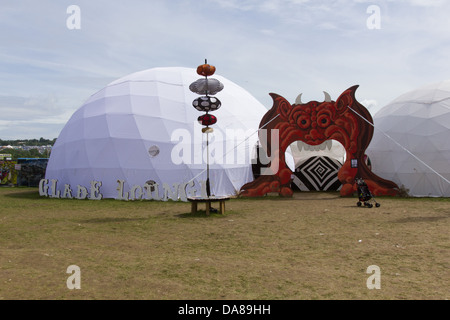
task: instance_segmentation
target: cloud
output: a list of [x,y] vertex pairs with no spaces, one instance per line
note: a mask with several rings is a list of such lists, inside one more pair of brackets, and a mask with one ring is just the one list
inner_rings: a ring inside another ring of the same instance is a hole
[[[447,39],[450,21],[447,17],[449,2],[409,0],[398,1],[346,0],[325,1],[289,0],[163,0],[118,2],[77,0],[76,4],[81,8],[81,30],[69,30],[66,26],[67,8],[73,2],[44,0],[21,0],[3,5],[0,14],[0,71],[0,107],[3,123],[11,134],[21,135],[26,130],[31,133],[55,131],[48,138],[56,137],[65,120],[91,95],[119,77],[152,67],[178,66],[194,68],[206,58],[217,67],[217,73],[245,88],[267,107],[271,106],[270,92],[279,93],[292,102],[301,91],[306,100],[323,99],[322,91],[328,91],[334,98],[351,85],[360,84],[357,94],[360,101],[376,101],[379,108],[405,92],[427,83],[443,80],[450,74],[447,58],[450,54],[450,44]],[[367,7],[373,3],[381,7],[381,30],[368,30],[366,23],[368,16]]]
[[443,6],[445,5],[447,1],[445,0],[407,0],[411,5],[425,7],[438,7]]

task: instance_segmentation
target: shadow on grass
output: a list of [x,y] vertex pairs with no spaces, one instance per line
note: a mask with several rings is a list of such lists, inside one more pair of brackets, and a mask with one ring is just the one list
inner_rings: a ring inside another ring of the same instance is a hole
[[80,220],[77,222],[82,223],[110,223],[121,222],[140,221],[144,221],[149,219],[147,218],[92,218],[94,219],[90,219]]
[[303,200],[334,200],[342,198],[339,192],[314,191],[303,192],[301,191],[294,191],[293,196],[289,197],[285,197],[281,196],[276,193],[270,193],[264,196],[248,197],[241,196],[233,199],[239,201],[277,201],[284,202],[282,201]]
[[366,206],[362,206],[358,207],[356,204],[354,205],[339,206],[342,208],[345,208],[361,210],[380,210],[374,206],[375,207],[370,208]]
[[176,217],[183,218],[204,218],[202,219],[209,218],[221,218],[226,216],[225,214],[223,215],[219,213],[210,212],[210,216],[206,215],[206,211],[202,211],[200,210],[195,213],[194,214],[190,212],[186,213],[179,214],[175,215]]
[[44,198],[40,196],[39,193],[38,189],[34,190],[20,190],[20,188],[11,188],[11,192],[12,190],[13,192],[2,195],[5,197],[20,199],[39,199]]
[[394,220],[396,221],[392,221],[396,223],[401,223],[428,222],[433,222],[449,218],[449,216],[423,216],[419,217],[410,217]]

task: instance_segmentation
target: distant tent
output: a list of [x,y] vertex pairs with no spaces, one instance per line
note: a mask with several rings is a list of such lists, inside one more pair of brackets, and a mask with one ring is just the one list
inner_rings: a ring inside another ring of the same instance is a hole
[[45,173],[46,167],[48,163],[48,158],[19,158],[17,161],[19,167],[17,181],[17,185],[19,186],[38,187],[41,179],[45,178]]
[[450,80],[422,87],[402,95],[387,105],[374,115],[375,130],[373,139],[367,151],[372,163],[373,172],[402,186],[408,190],[410,196],[450,197]]

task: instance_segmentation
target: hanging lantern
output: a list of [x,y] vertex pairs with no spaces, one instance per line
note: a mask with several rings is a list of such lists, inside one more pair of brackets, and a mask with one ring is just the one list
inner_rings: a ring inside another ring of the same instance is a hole
[[208,96],[203,96],[194,100],[192,104],[199,111],[206,111],[204,112],[210,111],[214,111],[220,108],[221,104],[220,100],[214,97]]
[[207,134],[215,132],[213,131],[215,130],[211,127],[205,127],[203,128],[202,129],[202,133],[206,133]]
[[191,103],[196,110],[207,113],[198,118],[198,121],[201,125],[206,126],[202,132],[207,133],[213,132],[209,127],[217,122],[217,118],[215,116],[208,114],[208,112],[218,110],[221,106],[221,101],[212,95],[214,95],[224,89],[224,85],[219,80],[212,78],[207,78],[215,73],[216,69],[214,66],[208,64],[205,58],[205,63],[197,67],[197,73],[204,77],[193,82],[189,87],[191,91],[200,95],[201,95]]
[[214,74],[216,69],[215,67],[206,63],[205,64],[198,66],[197,71],[198,74],[206,77]]
[[197,119],[200,124],[205,126],[209,126],[214,124],[217,122],[217,118],[213,115],[211,115],[207,113],[201,116]]
[[190,85],[189,88],[192,92],[203,95],[214,95],[221,91],[224,87],[224,86],[219,80],[212,78],[204,78],[206,79],[201,79],[197,80]]

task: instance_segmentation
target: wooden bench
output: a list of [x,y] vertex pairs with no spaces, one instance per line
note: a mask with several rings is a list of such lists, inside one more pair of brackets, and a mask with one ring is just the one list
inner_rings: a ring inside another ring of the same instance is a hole
[[206,205],[206,215],[210,216],[211,203],[214,202],[219,202],[220,208],[219,213],[220,211],[220,215],[225,213],[225,201],[229,200],[231,198],[229,197],[216,197],[212,196],[208,198],[202,197],[190,197],[186,198],[191,202],[191,213],[194,214],[197,212],[198,208],[198,203],[205,203]]

